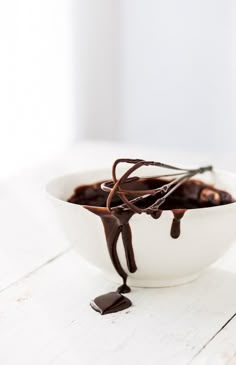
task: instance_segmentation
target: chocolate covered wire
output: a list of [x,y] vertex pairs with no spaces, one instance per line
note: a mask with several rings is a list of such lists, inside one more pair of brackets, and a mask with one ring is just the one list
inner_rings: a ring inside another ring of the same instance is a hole
[[[112,180],[104,182],[101,186],[103,190],[109,193],[107,200],[107,209],[111,211],[118,208],[126,209],[130,209],[136,213],[140,213],[157,210],[164,202],[166,198],[185,182],[196,174],[212,170],[212,166],[201,167],[196,169],[186,169],[177,167],[159,162],[151,161],[147,161],[139,159],[128,159],[122,158],[115,161],[112,168]],[[131,174],[143,166],[153,166],[160,167],[177,171],[176,173],[170,174],[165,174],[152,177],[157,179],[165,177],[175,177],[174,179],[160,187],[154,189],[134,190],[124,188],[124,184],[140,180],[139,176],[130,177]],[[117,166],[121,163],[133,164],[118,180],[116,172]],[[145,208],[141,208],[134,204],[146,200],[150,195],[158,198],[154,202],[154,203]],[[111,207],[112,200],[115,194],[117,194],[123,203],[115,207]],[[130,196],[135,195],[135,198],[129,200],[126,195]],[[161,197],[157,196],[162,193]]]

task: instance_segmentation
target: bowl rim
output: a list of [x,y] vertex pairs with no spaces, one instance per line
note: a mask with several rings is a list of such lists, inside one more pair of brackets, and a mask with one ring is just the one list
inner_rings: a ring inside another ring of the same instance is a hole
[[[59,202],[66,205],[71,205],[81,207],[95,207],[95,206],[87,205],[82,205],[76,204],[69,202],[66,200],[56,197],[49,190],[50,185],[51,185],[56,182],[56,181],[61,180],[82,174],[90,174],[98,172],[107,172],[107,171],[111,172],[111,168],[110,166],[108,167],[96,168],[85,170],[86,169],[77,170],[77,171],[61,175],[56,176],[52,178],[45,184],[44,189],[44,193],[51,199]],[[231,206],[236,204],[236,198],[235,201],[232,203],[221,205],[209,207],[205,207],[190,209],[186,209],[189,211],[201,211],[221,209],[226,207],[227,206]],[[215,168],[214,167],[212,172],[223,174],[236,177],[236,173],[231,171],[226,170],[222,169]],[[171,212],[173,210],[162,210],[163,213],[167,212]],[[102,208],[104,209],[106,207],[97,207],[97,205],[96,208]]]

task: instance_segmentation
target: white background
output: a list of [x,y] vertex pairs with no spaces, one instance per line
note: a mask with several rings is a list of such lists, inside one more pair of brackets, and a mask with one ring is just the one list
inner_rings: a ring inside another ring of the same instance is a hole
[[227,161],[235,154],[236,110],[236,3],[232,0],[201,0],[197,1],[151,0],[79,0],[35,0],[9,1],[0,3],[0,42],[1,46],[0,71],[0,157],[2,176],[26,165],[46,159],[77,140],[89,139],[118,140],[156,146],[158,148],[176,151],[205,154],[208,159]]
[[73,139],[73,124],[76,118],[75,113],[75,82],[73,77],[74,69],[72,18],[73,10],[71,1],[61,0],[9,0],[0,2],[0,155],[1,171],[0,176],[13,172],[28,164],[33,164],[47,158],[66,146]]

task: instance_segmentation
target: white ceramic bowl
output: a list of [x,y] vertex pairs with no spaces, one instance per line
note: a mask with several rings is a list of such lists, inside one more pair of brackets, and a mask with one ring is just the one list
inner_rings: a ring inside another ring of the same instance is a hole
[[[223,255],[233,242],[236,237],[236,202],[228,205],[188,210],[181,222],[181,236],[177,239],[171,238],[170,231],[173,215],[171,211],[164,211],[160,219],[156,220],[145,214],[140,215],[136,214],[131,218],[130,223],[132,231],[133,244],[136,262],[138,269],[134,274],[128,274],[128,284],[132,286],[155,287],[178,285],[194,279],[206,268]],[[78,185],[88,184],[111,178],[111,173],[110,169],[87,172],[80,172],[75,174],[58,177],[47,184],[46,190],[55,208],[61,226],[71,243],[75,246],[82,257],[103,271],[110,280],[122,283],[112,264],[107,249],[103,226],[101,219],[81,206],[66,202]],[[216,187],[228,191],[236,198],[236,174],[217,170],[213,172],[208,172],[196,177],[204,181],[214,183]],[[122,242],[119,238],[118,247],[118,254],[122,265],[128,273]]]

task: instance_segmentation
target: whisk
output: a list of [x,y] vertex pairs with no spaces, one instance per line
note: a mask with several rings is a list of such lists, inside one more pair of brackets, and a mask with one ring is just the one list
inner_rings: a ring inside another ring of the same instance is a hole
[[[110,212],[116,209],[131,210],[136,213],[149,213],[159,209],[159,208],[165,201],[167,197],[171,194],[181,185],[195,175],[204,173],[204,172],[213,170],[211,165],[194,169],[185,169],[159,162],[142,160],[143,159],[136,159],[120,158],[115,161],[112,167],[112,179],[101,184],[101,189],[109,193],[107,200],[107,208]],[[163,182],[163,186],[152,189],[135,190],[129,189],[125,189],[125,184],[140,180],[141,178],[137,176],[131,177],[130,174],[144,166],[154,166],[172,170],[176,172],[156,176],[152,176],[152,178],[160,179],[164,177],[173,178],[167,183]],[[122,163],[127,163],[133,165],[118,179],[116,171],[118,165]],[[119,206],[111,207],[112,200],[115,194],[117,194],[122,202]],[[150,205],[143,207],[137,206],[137,203],[146,201],[149,196],[153,196],[152,202]]]

